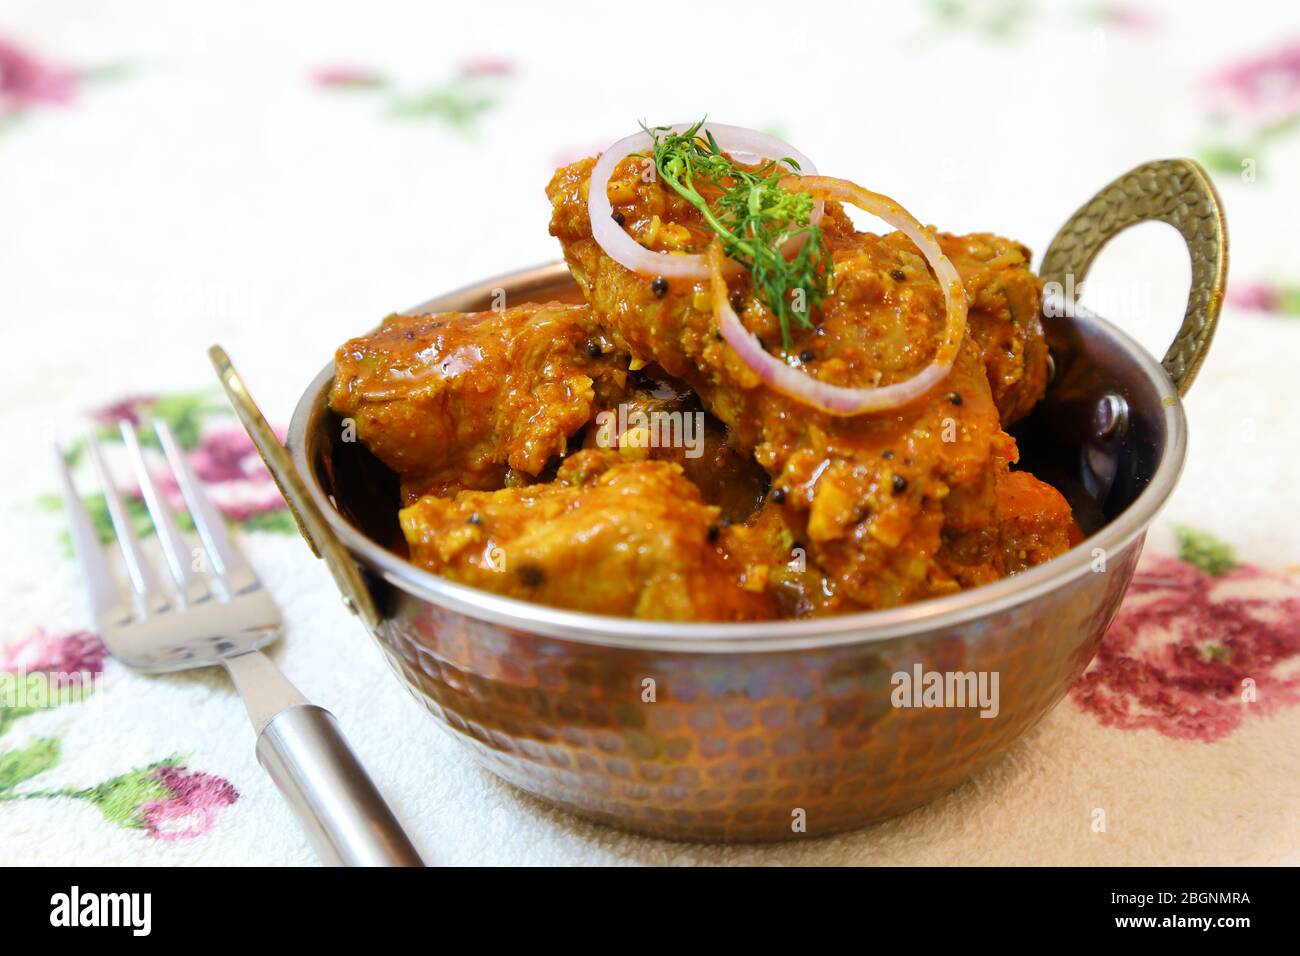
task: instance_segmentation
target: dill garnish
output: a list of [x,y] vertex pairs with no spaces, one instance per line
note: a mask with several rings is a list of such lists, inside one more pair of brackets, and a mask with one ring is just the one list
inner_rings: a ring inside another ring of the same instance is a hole
[[[653,139],[653,159],[658,175],[701,213],[706,223],[720,238],[724,253],[744,266],[751,272],[754,294],[779,318],[784,352],[791,350],[791,321],[803,328],[811,328],[810,311],[828,296],[833,279],[833,266],[821,227],[809,222],[815,202],[811,195],[786,189],[779,182],[787,169],[800,170],[792,158],[770,159],[755,169],[742,168],[725,155],[710,131],[700,133],[704,119],[680,134],[667,127],[642,127]],[[795,255],[787,260],[781,250],[799,235],[804,239]],[[721,192],[711,203],[696,188],[705,183]]]

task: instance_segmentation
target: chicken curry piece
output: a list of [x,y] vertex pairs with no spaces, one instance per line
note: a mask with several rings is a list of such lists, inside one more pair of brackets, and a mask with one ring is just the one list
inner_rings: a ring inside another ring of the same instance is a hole
[[375,332],[348,342],[338,350],[330,404],[334,411],[356,423],[356,437],[403,479],[404,498],[414,500],[424,493],[447,494],[462,489],[484,490],[534,481],[550,462],[566,453],[568,439],[589,422],[599,408],[618,402],[627,387],[627,356],[617,356],[586,307],[549,304],[467,314],[390,316]]
[[771,618],[775,611],[765,591],[742,588],[743,569],[729,557],[722,540],[719,508],[705,504],[698,489],[684,477],[681,467],[668,461],[628,460],[615,451],[588,449],[568,456],[551,482],[494,491],[465,491],[452,498],[427,495],[400,512],[400,522],[414,561],[453,580],[515,598],[598,613],[686,621],[720,621]]
[[[969,306],[966,335],[943,383],[903,407],[850,417],[826,413],[768,387],[722,338],[708,283],[637,274],[610,257],[592,235],[587,199],[593,159],[558,169],[546,191],[552,203],[551,226],[586,305],[527,304],[493,312],[390,317],[379,329],[340,348],[330,405],[356,423],[357,437],[402,478],[400,523],[413,562],[453,580],[506,596],[580,611],[666,620],[726,621],[805,617],[890,607],[987,583],[1060,555],[1081,538],[1068,505],[1056,490],[1014,467],[1019,452],[1004,428],[1027,413],[1047,389],[1048,351],[1040,321],[1041,287],[1022,244],[988,234],[935,236],[959,274]],[[835,279],[809,328],[795,327],[788,360],[822,382],[861,389],[907,380],[933,361],[945,323],[944,296],[921,251],[903,233],[861,233],[838,205],[828,202],[821,226]],[[700,211],[656,179],[638,176],[631,156],[617,167],[607,187],[616,222],[644,248],[667,254],[701,252],[712,237]],[[729,304],[770,353],[782,348],[782,330],[743,269],[728,278]],[[654,442],[642,434],[659,416],[682,429],[687,441]]]

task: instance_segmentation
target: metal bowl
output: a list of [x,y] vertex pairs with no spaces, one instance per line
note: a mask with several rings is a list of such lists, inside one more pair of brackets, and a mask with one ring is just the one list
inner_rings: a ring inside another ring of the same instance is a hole
[[[1054,299],[1073,315],[1044,315],[1056,371],[1047,397],[1016,430],[1026,466],[1067,493],[1089,537],[1073,550],[1037,568],[974,590],[893,609],[812,620],[753,623],[667,623],[589,615],[515,601],[450,582],[412,565],[397,553],[397,479],[361,446],[341,440],[341,425],[327,406],[332,365],[315,378],[295,410],[287,441],[295,473],[289,493],[309,541],[325,557],[408,688],[488,769],[537,797],[586,817],[657,836],[698,840],[767,840],[833,833],[906,811],[946,793],[999,757],[1059,700],[1091,660],[1134,572],[1146,530],[1174,487],[1186,453],[1186,423],[1180,397],[1204,355],[1217,315],[1226,267],[1226,242],[1216,196],[1202,171],[1187,160],[1148,163],[1115,181],[1074,215],[1043,260],[1046,281],[1081,280],[1101,244],[1130,223],[1156,218],[1175,224],[1187,238],[1193,261],[1193,292],[1183,328],[1163,367],[1125,333],[1099,318]],[[577,297],[565,267],[559,263],[488,280],[424,303],[416,311],[481,310],[503,289],[512,304]],[[997,706],[897,706],[897,684],[920,673],[997,675]]]

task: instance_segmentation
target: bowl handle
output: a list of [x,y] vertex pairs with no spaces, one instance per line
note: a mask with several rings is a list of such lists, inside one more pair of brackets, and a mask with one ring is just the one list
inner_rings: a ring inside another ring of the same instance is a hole
[[364,579],[312,500],[289,456],[248,391],[224,350],[218,344],[209,348],[209,356],[234,409],[285,499],[302,536],[315,555],[324,560],[342,595],[346,606],[359,617],[372,634],[377,634],[383,621]]
[[1217,192],[1203,168],[1192,160],[1182,158],[1148,162],[1115,179],[1075,212],[1052,240],[1039,270],[1044,283],[1057,283],[1057,289],[1079,289],[1098,252],[1112,237],[1128,227],[1145,221],[1163,221],[1177,228],[1186,242],[1191,262],[1191,281],[1187,307],[1180,329],[1161,362],[1180,395],[1186,394],[1208,352],[1224,298],[1228,257],[1226,226]]

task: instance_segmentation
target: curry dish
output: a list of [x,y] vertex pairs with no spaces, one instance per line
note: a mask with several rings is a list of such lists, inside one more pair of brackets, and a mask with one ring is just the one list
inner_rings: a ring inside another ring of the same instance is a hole
[[[587,612],[666,620],[711,621],[793,618],[889,607],[988,583],[1060,555],[1082,537],[1062,494],[1015,466],[1018,448],[1005,428],[1029,412],[1047,388],[1049,359],[1040,317],[1042,290],[1023,245],[991,234],[952,235],[919,226],[897,203],[843,181],[820,176],[790,146],[749,131],[707,123],[644,129],[601,155],[558,169],[549,183],[550,226],[586,304],[518,303],[474,314],[398,315],[338,350],[330,407],[355,424],[357,438],[401,478],[400,524],[412,562],[444,577],[502,595]],[[876,214],[898,228],[882,236],[855,229],[846,202]]]

